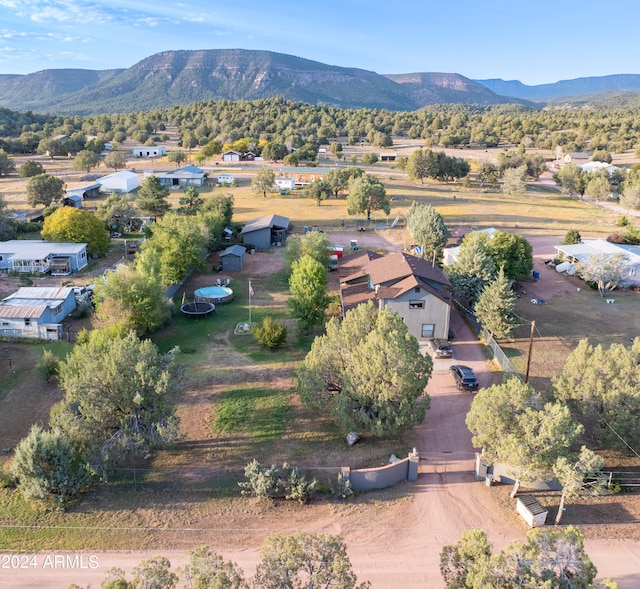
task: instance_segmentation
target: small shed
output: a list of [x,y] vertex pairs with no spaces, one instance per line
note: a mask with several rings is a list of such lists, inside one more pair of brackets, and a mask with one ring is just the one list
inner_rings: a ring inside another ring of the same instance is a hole
[[242,270],[244,266],[247,249],[243,246],[237,245],[232,245],[227,248],[220,254],[220,258],[222,267],[222,271],[234,271],[238,272]]
[[295,189],[295,182],[294,178],[281,176],[275,178],[275,185],[278,190],[288,190],[290,191]]
[[68,206],[76,208],[83,208],[83,198],[81,195],[72,193],[67,193],[67,196],[62,200],[63,206]]
[[534,496],[530,495],[522,495],[517,498],[516,509],[531,528],[544,526],[548,515],[548,511],[542,507],[542,506]]

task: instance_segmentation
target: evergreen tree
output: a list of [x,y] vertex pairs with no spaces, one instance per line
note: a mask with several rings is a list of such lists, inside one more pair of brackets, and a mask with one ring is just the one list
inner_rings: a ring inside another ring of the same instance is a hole
[[171,204],[167,201],[170,191],[168,187],[162,185],[160,178],[156,176],[149,176],[144,181],[138,192],[138,198],[136,204],[140,210],[148,213],[154,221],[163,216],[171,208]]
[[422,257],[429,260],[436,258],[437,259],[441,258],[442,248],[446,245],[449,233],[442,217],[431,205],[418,204],[415,200],[407,212],[407,225],[415,243],[422,247]]
[[483,288],[474,309],[478,320],[494,337],[506,339],[510,338],[517,322],[514,312],[516,297],[509,282],[505,276],[503,268],[500,269],[495,280]]
[[322,325],[326,309],[328,305],[327,288],[327,271],[326,267],[309,255],[305,255],[292,263],[292,272],[289,282],[291,293],[288,303],[294,315],[298,320],[301,332],[306,333],[312,330],[315,326]]

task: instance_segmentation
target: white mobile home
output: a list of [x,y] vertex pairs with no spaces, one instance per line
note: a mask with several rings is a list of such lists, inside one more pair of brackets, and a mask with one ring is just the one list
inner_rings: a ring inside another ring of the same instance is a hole
[[148,158],[161,157],[166,155],[166,148],[163,146],[138,146],[133,148],[133,153],[134,157],[141,158]]

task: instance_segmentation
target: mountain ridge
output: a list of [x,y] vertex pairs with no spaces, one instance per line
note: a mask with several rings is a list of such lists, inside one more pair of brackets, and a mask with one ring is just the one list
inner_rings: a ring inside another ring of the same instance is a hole
[[[532,100],[540,101],[540,93],[553,93],[555,84],[528,86],[518,81],[490,80],[474,80],[455,73],[420,72],[401,74],[380,74],[368,70],[330,65],[300,57],[271,51],[236,49],[166,51],[154,54],[125,69],[98,70],[72,69],[43,70],[32,74],[0,74],[0,107],[21,111],[28,110],[61,114],[92,114],[141,111],[209,100],[251,100],[276,97],[313,104],[320,104],[345,108],[372,108],[401,111],[417,110],[428,105],[447,103],[490,105],[494,104],[517,103],[533,106]],[[615,90],[640,90],[640,75],[624,74],[599,78],[581,78],[581,83],[558,82],[561,86],[557,93],[575,96]]]

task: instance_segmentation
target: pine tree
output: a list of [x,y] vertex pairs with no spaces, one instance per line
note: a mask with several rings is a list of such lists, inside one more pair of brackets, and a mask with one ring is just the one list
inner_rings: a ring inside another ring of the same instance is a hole
[[496,338],[510,338],[516,323],[514,311],[516,296],[505,276],[503,267],[501,267],[495,280],[484,288],[475,307],[476,316],[482,325]]

